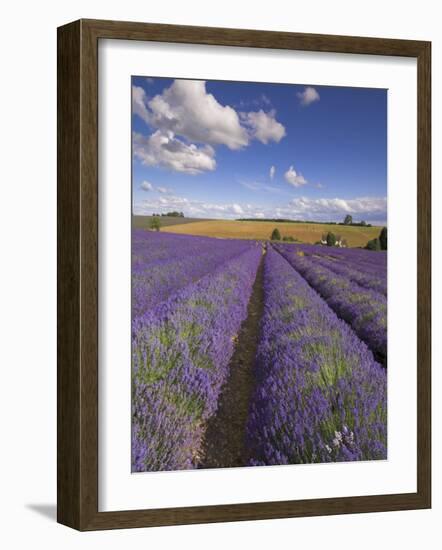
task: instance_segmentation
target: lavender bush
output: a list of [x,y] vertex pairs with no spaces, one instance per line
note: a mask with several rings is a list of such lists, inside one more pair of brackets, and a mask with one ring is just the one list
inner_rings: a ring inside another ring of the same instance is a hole
[[334,272],[316,262],[314,258],[307,257],[297,246],[290,246],[276,245],[278,250],[287,260],[326,301],[331,308],[336,312],[338,316],[348,322],[359,337],[364,340],[380,361],[386,364],[387,352],[387,301],[385,296],[377,292],[360,286],[344,276]]
[[257,387],[253,397],[247,429],[251,465],[262,465],[386,459],[387,454],[387,372],[375,361],[371,352],[357,337],[345,322],[341,321],[318,295],[280,254],[270,248],[265,260],[264,273],[265,307],[261,325],[261,338],[258,349],[256,373]]
[[249,242],[244,252],[195,282],[183,288],[166,301],[147,311],[133,320],[132,433],[132,471],[176,470],[196,467],[198,463],[201,440],[207,419],[216,411],[221,388],[228,374],[228,364],[234,348],[234,340],[247,313],[247,307],[261,254],[261,247]]
[[364,249],[352,248],[334,248],[308,244],[296,244],[295,246],[307,256],[311,256],[316,259],[323,259],[340,265],[344,265],[363,274],[369,274],[386,281],[387,267],[387,254],[385,251],[376,253]]
[[220,266],[230,259],[243,253],[254,245],[249,242],[208,238],[204,237],[185,236],[135,230],[133,234],[132,261],[132,316],[137,317],[161,302],[169,298],[176,292]]
[[362,267],[358,264],[350,264],[349,262],[338,259],[333,260],[329,257],[315,254],[314,259],[315,263],[329,269],[335,273],[342,276],[347,279],[356,283],[362,287],[378,292],[386,296],[387,294],[387,281],[386,274],[379,273],[379,270],[375,273],[371,272],[368,268]]

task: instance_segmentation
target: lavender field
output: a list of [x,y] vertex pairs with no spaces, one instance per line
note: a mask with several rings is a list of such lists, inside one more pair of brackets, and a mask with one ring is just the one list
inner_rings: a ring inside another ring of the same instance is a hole
[[204,237],[133,229],[132,240],[132,472],[222,467],[256,466],[364,460],[383,460],[387,458],[387,261],[386,252],[276,242]]

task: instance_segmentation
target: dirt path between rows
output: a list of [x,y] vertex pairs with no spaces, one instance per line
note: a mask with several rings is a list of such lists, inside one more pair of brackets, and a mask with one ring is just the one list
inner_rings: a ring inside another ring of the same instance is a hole
[[248,314],[241,326],[236,347],[230,363],[230,375],[222,390],[217,413],[209,420],[203,444],[200,468],[217,468],[246,466],[249,458],[245,444],[245,432],[249,409],[249,404],[254,386],[254,367],[257,347],[259,338],[260,320],[262,316],[264,303],[263,294],[263,275],[264,255],[259,265],[248,307]]

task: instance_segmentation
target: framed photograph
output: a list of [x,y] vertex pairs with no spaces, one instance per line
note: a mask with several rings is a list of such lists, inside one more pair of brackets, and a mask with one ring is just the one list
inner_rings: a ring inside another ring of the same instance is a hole
[[92,530],[429,508],[431,504],[430,337],[431,157],[431,46],[429,42],[89,20],[80,20],[58,28],[58,522],[80,530]]

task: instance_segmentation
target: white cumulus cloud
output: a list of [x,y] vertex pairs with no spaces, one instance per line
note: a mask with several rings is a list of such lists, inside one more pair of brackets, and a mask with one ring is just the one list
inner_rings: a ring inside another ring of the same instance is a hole
[[316,219],[321,220],[325,219],[336,220],[340,220],[343,215],[350,214],[362,219],[386,219],[387,203],[386,197],[377,198],[367,197],[351,199],[333,198],[315,198],[299,197],[291,200],[289,204],[289,209],[294,216],[308,216],[308,219]]
[[248,126],[251,137],[265,144],[271,141],[279,142],[286,134],[285,127],[275,119],[275,111],[273,110],[267,113],[261,109],[256,112],[242,113],[241,117],[244,123]]
[[320,96],[316,89],[310,86],[307,86],[302,92],[298,92],[297,95],[300,101],[301,105],[306,106],[310,105],[310,104],[320,100]]
[[172,192],[172,190],[166,187],[162,186],[155,186],[150,182],[146,180],[145,180],[140,184],[139,188],[145,191],[155,191],[162,194],[168,194]]
[[307,180],[304,178],[302,174],[296,172],[296,171],[293,166],[289,166],[291,167],[285,172],[284,176],[287,182],[293,186],[295,187],[299,187],[304,185],[307,184]]
[[133,133],[133,150],[134,156],[147,166],[160,166],[174,171],[187,173],[192,175],[214,170],[216,166],[215,154],[214,150],[210,145],[206,145],[199,147],[194,144],[188,144],[178,138],[170,131],[164,133],[158,130],[151,135],[146,137],[138,133]]
[[136,133],[137,143],[134,139],[134,156],[146,164],[162,166],[169,169],[194,174],[209,170],[214,170],[216,166],[214,146],[223,145],[234,151],[246,147],[254,139],[266,144],[271,141],[278,142],[287,134],[284,126],[276,120],[276,112],[272,110],[266,113],[262,110],[240,114],[231,106],[221,104],[212,94],[207,92],[205,81],[189,80],[175,80],[169,87],[153,97],[149,98],[141,86],[133,86],[132,91],[133,113],[141,118],[154,131],[150,137],[141,136],[144,140],[144,146],[140,147],[140,135]]
[[141,183],[140,188],[144,190],[145,191],[153,191],[154,189],[153,185],[149,182],[145,180]]
[[276,170],[275,166],[272,165],[269,172],[270,179],[273,180]]
[[149,124],[164,131],[168,130],[191,141],[216,145],[225,145],[231,149],[238,149],[248,145],[248,136],[246,130],[241,126],[238,114],[232,107],[221,105],[212,94],[206,92],[206,81],[188,80],[175,80],[171,86],[147,102],[150,111],[149,116]]
[[[134,213],[138,215],[148,215],[153,212],[165,213],[171,210],[177,209],[183,211],[187,217],[194,217],[220,219],[234,219],[241,215],[247,215],[247,217],[253,217],[253,206],[249,204],[241,205],[237,203],[213,203],[195,199],[190,199],[173,195],[166,195],[168,196],[154,197],[143,200],[134,205]],[[257,214],[263,218],[263,213],[258,211]]]
[[149,113],[146,107],[147,96],[143,88],[139,86],[132,86],[132,107],[133,113],[137,115],[143,119],[147,123],[149,123]]
[[239,217],[254,218],[285,218],[299,220],[332,221],[342,221],[346,214],[351,214],[356,220],[374,221],[378,223],[385,223],[387,218],[387,197],[366,197],[349,199],[339,198],[315,198],[303,197],[295,198],[286,203],[274,206],[267,206],[245,203],[217,203],[171,195],[157,196],[149,194],[149,198],[134,204],[134,214],[148,215],[154,212],[166,213],[171,210],[179,210],[184,212],[187,217],[194,217],[218,219],[235,219]]

